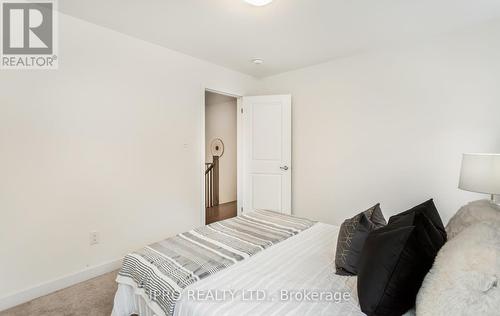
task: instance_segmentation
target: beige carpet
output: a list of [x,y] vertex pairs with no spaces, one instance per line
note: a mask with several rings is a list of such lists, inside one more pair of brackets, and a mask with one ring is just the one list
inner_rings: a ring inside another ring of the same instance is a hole
[[112,309],[114,296],[117,286],[115,281],[116,271],[75,285],[70,287],[26,303],[0,313],[0,316],[81,316],[110,316]]

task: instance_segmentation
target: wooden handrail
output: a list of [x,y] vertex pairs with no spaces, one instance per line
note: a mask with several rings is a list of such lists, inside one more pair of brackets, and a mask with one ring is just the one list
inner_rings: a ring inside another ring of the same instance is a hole
[[206,175],[214,168],[214,164],[212,163],[208,163],[207,165],[206,163],[206,167],[208,164],[208,167],[205,172],[205,176]]
[[219,205],[219,156],[213,156],[213,163],[205,163],[206,168],[205,173],[205,203],[207,208]]

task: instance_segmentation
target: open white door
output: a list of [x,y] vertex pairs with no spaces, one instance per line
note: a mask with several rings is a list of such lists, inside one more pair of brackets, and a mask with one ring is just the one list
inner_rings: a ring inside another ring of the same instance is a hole
[[276,211],[291,215],[291,95],[274,95],[272,96],[261,96],[243,97],[242,107],[243,165],[243,212],[257,209],[262,209]]

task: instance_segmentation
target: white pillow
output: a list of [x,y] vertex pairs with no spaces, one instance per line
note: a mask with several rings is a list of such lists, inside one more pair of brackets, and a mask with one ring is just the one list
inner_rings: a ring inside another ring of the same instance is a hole
[[481,200],[477,201],[471,202],[464,206],[451,218],[446,227],[447,234],[448,240],[452,239],[457,235],[463,230],[473,224],[481,222],[489,222],[496,223],[497,226],[500,227],[500,208],[497,208],[491,205],[489,200]]
[[431,269],[425,278],[417,296],[416,305],[416,312],[418,316],[439,315],[500,315],[500,229],[497,225],[483,222],[474,224],[466,228],[453,239],[447,242],[440,250]]

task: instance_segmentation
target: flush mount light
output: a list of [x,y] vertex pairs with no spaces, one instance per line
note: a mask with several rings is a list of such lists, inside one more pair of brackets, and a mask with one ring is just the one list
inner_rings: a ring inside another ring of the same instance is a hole
[[254,58],[250,61],[253,61],[251,62],[257,65],[263,64],[264,62],[264,60],[260,58]]
[[257,6],[264,6],[269,4],[273,1],[271,0],[243,0],[246,2],[252,5]]

